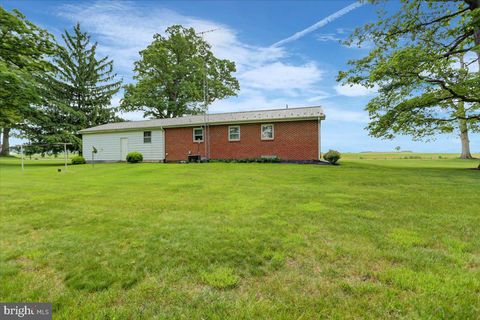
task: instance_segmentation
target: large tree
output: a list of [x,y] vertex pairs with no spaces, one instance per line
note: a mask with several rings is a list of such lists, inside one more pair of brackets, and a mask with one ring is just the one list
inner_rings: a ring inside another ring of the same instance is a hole
[[50,65],[46,58],[56,52],[56,46],[51,35],[46,31],[36,26],[27,20],[23,14],[16,10],[9,12],[0,7],[0,125],[3,137],[1,155],[9,155],[9,139],[12,129],[17,129],[21,126],[36,113],[33,105],[41,100],[41,95],[38,89],[38,79],[40,75],[50,69]]
[[52,72],[44,74],[41,88],[43,95],[42,104],[38,107],[41,112],[25,131],[27,137],[32,143],[50,145],[49,149],[54,152],[59,149],[53,144],[66,142],[71,143],[70,150],[81,151],[81,139],[77,132],[84,128],[103,124],[113,121],[120,120],[115,115],[114,108],[110,107],[112,97],[120,89],[122,80],[116,80],[116,75],[113,71],[113,61],[106,57],[98,58],[97,53],[97,43],[90,44],[90,36],[81,30],[80,25],[76,24],[73,29],[73,33],[66,31],[62,35],[65,45],[54,58],[52,62],[54,68]]
[[[385,10],[379,10],[379,20],[356,29],[347,43],[360,45],[369,40],[375,45],[366,57],[356,60],[348,61],[351,67],[348,71],[339,73],[338,80],[350,85],[357,84],[369,87],[378,87],[378,95],[369,102],[366,108],[370,115],[369,132],[373,137],[392,138],[398,134],[412,135],[416,139],[428,138],[440,132],[460,131],[463,158],[471,157],[468,150],[468,128],[477,129],[480,118],[480,76],[478,71],[474,71],[474,64],[480,65],[480,0],[470,0],[445,2],[430,0],[402,0],[400,9],[392,14]],[[369,2],[380,6],[384,1],[371,0]],[[464,61],[464,56],[470,57],[469,61]]]
[[125,94],[120,107],[124,111],[144,111],[144,117],[166,118],[198,113],[202,111],[205,104],[209,104],[216,100],[235,95],[239,88],[239,84],[236,78],[232,75],[236,70],[234,62],[227,60],[216,58],[211,51],[208,43],[191,28],[185,28],[176,24],[166,29],[166,37],[155,33],[154,40],[147,48],[140,52],[141,59],[135,63],[134,76],[135,84],[125,85]]

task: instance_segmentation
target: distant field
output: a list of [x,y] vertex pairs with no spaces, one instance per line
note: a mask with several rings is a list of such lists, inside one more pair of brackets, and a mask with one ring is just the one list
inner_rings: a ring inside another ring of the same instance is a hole
[[[347,160],[354,160],[373,159],[378,160],[399,159],[403,159],[407,160],[418,159],[432,160],[453,159],[459,158],[460,154],[458,153],[425,153],[403,152],[364,152],[360,153],[342,153],[342,159]],[[472,154],[472,156],[480,159],[480,154]]]
[[449,159],[432,159],[350,160],[347,153],[339,166],[279,164],[161,164],[147,163],[134,165],[123,163],[70,166],[65,174],[57,172],[63,161],[26,161],[25,171],[21,172],[19,159],[0,159],[0,301],[40,301],[54,303],[54,319],[359,319],[478,319],[480,307],[480,171],[472,170],[480,161]]

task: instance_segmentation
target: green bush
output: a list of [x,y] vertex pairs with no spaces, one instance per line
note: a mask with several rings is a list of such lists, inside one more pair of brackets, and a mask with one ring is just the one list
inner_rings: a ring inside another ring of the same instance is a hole
[[323,158],[327,161],[332,164],[336,164],[337,162],[341,157],[341,153],[335,150],[329,150],[328,152],[324,154]]
[[75,156],[71,159],[71,163],[72,165],[85,164],[86,162],[85,158],[83,156],[77,155],[79,156]]
[[135,152],[130,152],[127,154],[126,161],[130,163],[135,163],[142,162],[143,160],[143,155],[139,152],[133,151]]
[[213,159],[209,161],[211,162],[232,163],[277,163],[281,162],[281,159],[275,156],[270,157],[250,158],[230,159]]

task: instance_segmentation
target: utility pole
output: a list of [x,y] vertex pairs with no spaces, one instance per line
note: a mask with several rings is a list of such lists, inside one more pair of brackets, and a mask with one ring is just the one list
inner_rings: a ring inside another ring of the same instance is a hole
[[[209,123],[209,119],[208,96],[208,90],[207,67],[207,58],[205,55],[204,60],[204,77],[203,81],[204,91],[204,106],[205,110],[204,117],[204,134],[205,158],[208,162],[210,153],[210,135],[208,121]],[[202,32],[196,33],[202,37],[202,40],[204,40],[203,35],[209,33],[219,30],[219,28],[208,30]]]

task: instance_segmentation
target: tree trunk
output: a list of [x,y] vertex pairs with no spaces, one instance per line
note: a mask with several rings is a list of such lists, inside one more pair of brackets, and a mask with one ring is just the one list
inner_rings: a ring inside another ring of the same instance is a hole
[[473,158],[470,151],[470,146],[468,134],[468,130],[466,120],[462,119],[459,119],[459,123],[460,135],[462,147],[462,152],[460,158],[463,159],[471,159]]
[[[457,111],[459,127],[461,141],[462,147],[462,152],[460,158],[463,159],[473,159],[470,151],[470,146],[468,134],[468,126],[467,121],[465,118],[466,116],[465,105],[463,101],[459,101],[457,105]],[[468,73],[468,69],[464,61],[464,56],[460,55],[459,57],[461,69]]]
[[10,149],[9,142],[10,128],[3,128],[2,148],[2,149],[0,153],[1,156],[9,156],[9,147]]
[[[480,0],[464,0],[472,11],[476,9],[480,8]],[[480,26],[477,25],[474,29],[474,42],[476,46],[480,45]],[[480,50],[477,49],[476,51],[478,59],[477,63],[478,63],[480,69]]]

